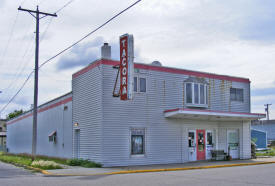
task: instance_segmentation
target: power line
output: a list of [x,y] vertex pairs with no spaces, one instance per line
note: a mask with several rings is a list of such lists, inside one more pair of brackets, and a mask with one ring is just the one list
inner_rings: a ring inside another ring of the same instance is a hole
[[15,98],[21,91],[30,78],[34,71],[34,69],[28,76],[20,88],[16,93],[5,106],[1,109],[0,113],[2,113],[2,110],[3,112],[6,108]]
[[62,7],[55,12],[56,13],[60,12],[60,11],[66,7],[74,1],[75,0],[71,0],[68,2]]
[[[142,0],[139,0],[137,1],[126,8],[114,16],[98,27],[83,37],[79,40],[63,50],[59,52],[55,55],[44,62],[39,66],[39,69],[43,67],[46,64],[55,58],[71,48],[85,39],[95,32],[101,28],[106,25],[114,19],[134,6],[140,2]],[[16,93],[8,102],[1,110],[0,113],[2,113],[6,108],[14,99],[19,93],[23,88],[27,82],[30,78],[34,71],[32,71],[24,82],[20,88]]]
[[3,52],[2,59],[0,62],[0,67],[1,65],[1,61],[3,63],[4,60],[6,55],[7,50],[10,44],[10,42],[14,32],[15,25],[17,21],[18,16],[18,12],[17,11],[16,17],[13,23],[12,27],[8,40],[6,47],[5,47]]
[[126,11],[134,6],[142,0],[139,0],[137,1],[117,14],[98,27],[83,37],[79,40],[74,43],[68,47],[64,49],[58,53],[41,64],[39,67],[40,68],[42,67],[53,59],[60,55],[61,54],[68,50],[82,41],[98,30],[106,25],[114,19]]

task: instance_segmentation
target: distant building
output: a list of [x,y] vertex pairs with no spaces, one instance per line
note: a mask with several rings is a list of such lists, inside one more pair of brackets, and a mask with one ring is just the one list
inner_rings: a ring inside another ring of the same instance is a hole
[[264,131],[267,133],[267,139],[270,144],[271,141],[275,141],[275,120],[255,120],[257,121],[252,121],[251,128],[254,129]]
[[267,132],[259,130],[253,129],[251,129],[251,140],[255,142],[257,150],[258,149],[266,149],[267,147]]
[[6,120],[0,119],[0,151],[5,151],[6,147]]

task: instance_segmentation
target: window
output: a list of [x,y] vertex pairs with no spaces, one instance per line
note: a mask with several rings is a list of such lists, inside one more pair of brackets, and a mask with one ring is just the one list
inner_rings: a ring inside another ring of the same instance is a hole
[[145,129],[132,129],[131,132],[131,155],[141,155],[145,154]]
[[242,103],[243,99],[243,89],[235,88],[230,88],[230,100],[233,101],[241,101]]
[[194,132],[189,132],[188,136],[189,146],[190,147],[195,147],[195,139],[194,141],[195,136]]
[[143,78],[138,79],[140,80],[140,92],[146,92],[146,80],[147,79]]
[[199,83],[187,82],[189,83],[185,83],[185,96],[187,105],[193,106],[206,107],[207,107],[208,103],[208,85],[203,83]]
[[54,131],[50,134],[49,134],[48,138],[49,136],[49,141],[52,142],[56,143],[56,136],[57,134],[56,133],[58,132]]
[[142,78],[134,77],[134,92],[146,92],[146,78]]
[[137,77],[134,77],[134,91],[137,92]]
[[207,145],[213,145],[212,136],[212,132],[207,132]]
[[0,127],[0,132],[2,132],[2,127]]

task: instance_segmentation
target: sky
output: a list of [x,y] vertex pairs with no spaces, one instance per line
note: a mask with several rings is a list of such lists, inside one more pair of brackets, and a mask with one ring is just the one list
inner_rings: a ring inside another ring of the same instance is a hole
[[[270,112],[270,118],[275,119],[275,0],[232,0],[228,1],[212,0],[142,0],[141,2],[66,52],[51,61],[39,70],[39,105],[71,91],[71,84],[72,74],[100,57],[100,48],[104,42],[108,42],[112,47],[112,59],[119,59],[118,39],[120,35],[127,33],[134,35],[135,45],[135,62],[150,63],[155,60],[159,61],[165,66],[201,71],[234,76],[249,78],[251,82],[251,113],[264,113],[264,104],[271,103]],[[40,44],[39,63],[42,63],[81,38],[102,24],[117,13],[132,4],[136,0],[109,0],[105,1],[89,0],[0,0],[0,81],[0,108],[1,110],[21,86],[30,72],[34,69],[35,29],[35,19],[27,12],[17,11],[18,7],[35,10],[38,4],[41,12],[53,13],[57,12],[58,17],[45,17],[40,20]],[[18,95],[1,114],[2,118],[16,109],[29,110],[33,101],[33,75],[30,80]]]

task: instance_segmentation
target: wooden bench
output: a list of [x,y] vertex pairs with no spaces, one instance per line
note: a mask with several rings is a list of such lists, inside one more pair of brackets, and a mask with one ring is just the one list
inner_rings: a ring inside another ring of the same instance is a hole
[[212,160],[226,160],[227,153],[224,152],[224,150],[211,150]]

